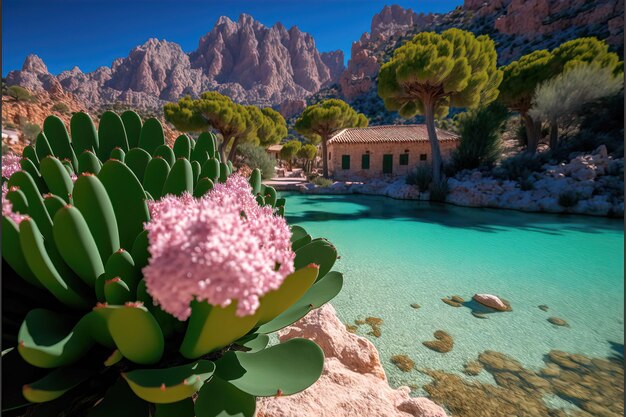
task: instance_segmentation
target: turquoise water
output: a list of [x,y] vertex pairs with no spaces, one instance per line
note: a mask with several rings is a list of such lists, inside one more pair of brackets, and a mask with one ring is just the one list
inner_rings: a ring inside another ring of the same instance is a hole
[[[623,220],[469,208],[394,200],[376,196],[310,196],[289,193],[287,215],[290,222],[303,226],[314,237],[324,236],[335,244],[341,257],[334,268],[344,273],[345,283],[342,291],[332,302],[343,322],[351,324],[357,319],[373,316],[384,319],[381,338],[368,335],[369,326],[361,326],[357,333],[370,339],[377,346],[391,385],[421,385],[428,380],[418,372],[402,373],[388,360],[393,355],[406,354],[416,362],[416,368],[439,369],[460,374],[464,364],[485,350],[495,350],[512,356],[531,369],[542,368],[544,355],[554,349],[596,357],[607,357],[614,354],[611,343],[624,344],[624,291]],[[475,318],[468,307],[453,308],[443,303],[441,297],[457,295],[469,300],[474,293],[492,293],[507,299],[513,308],[513,312],[489,314],[487,320]],[[432,333],[440,328],[454,337],[454,350],[444,354],[429,350],[421,342],[433,339]],[[567,321],[571,327],[557,327],[545,320],[552,315]],[[538,309],[541,304],[549,305],[548,313]],[[409,306],[416,302],[422,306],[416,310]]]

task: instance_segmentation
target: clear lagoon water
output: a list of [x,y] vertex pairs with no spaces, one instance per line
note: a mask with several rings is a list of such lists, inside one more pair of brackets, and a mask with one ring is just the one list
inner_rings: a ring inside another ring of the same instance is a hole
[[[369,316],[383,318],[382,335],[378,338],[368,335],[369,326],[361,325],[357,333],[370,339],[377,347],[392,386],[426,384],[430,379],[419,372],[401,373],[390,361],[391,356],[404,353],[414,360],[417,368],[437,369],[460,374],[464,364],[486,350],[495,350],[512,356],[534,371],[544,366],[543,357],[552,349],[605,358],[615,354],[614,346],[624,347],[624,230],[622,220],[579,216],[523,213],[513,211],[465,208],[421,202],[393,200],[385,197],[354,195],[307,195],[284,193],[289,196],[286,215],[290,222],[303,226],[314,237],[326,237],[336,246],[341,257],[333,267],[344,274],[344,289],[332,302],[343,322],[349,324]],[[474,317],[469,307],[454,308],[443,303],[440,298],[459,295],[467,301],[476,293],[492,293],[507,299],[513,308],[512,312],[489,314],[487,320]],[[454,337],[454,350],[444,354],[432,351],[422,345],[423,341],[433,340],[433,332],[442,329]],[[553,315],[566,320],[571,327],[557,327],[546,320]],[[550,307],[546,313],[537,307],[542,303]],[[421,309],[410,308],[411,303],[420,303]]]

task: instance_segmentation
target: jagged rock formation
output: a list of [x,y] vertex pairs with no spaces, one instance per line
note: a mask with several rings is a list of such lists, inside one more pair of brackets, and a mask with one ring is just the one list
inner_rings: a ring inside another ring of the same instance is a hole
[[196,96],[206,90],[217,90],[242,103],[265,105],[276,105],[288,99],[303,99],[321,88],[336,82],[343,71],[343,53],[339,51],[319,53],[312,36],[294,27],[288,30],[280,23],[266,27],[248,15],[242,14],[236,23],[222,16],[211,31],[201,38],[197,49],[187,55],[178,44],[164,40],[150,39],[144,44],[134,48],[127,57],[116,59],[110,67],[101,67],[90,73],[83,73],[77,66],[56,76],[50,74],[42,60],[33,54],[26,59],[21,71],[13,71],[8,74],[6,82],[10,85],[18,84],[37,92],[59,89],[72,93],[89,105],[121,103],[140,108],[158,108],[166,101],[176,100],[185,95]]

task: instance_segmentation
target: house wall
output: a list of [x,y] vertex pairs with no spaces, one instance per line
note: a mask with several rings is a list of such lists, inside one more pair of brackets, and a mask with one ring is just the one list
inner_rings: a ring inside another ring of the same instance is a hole
[[[401,176],[405,175],[418,164],[426,164],[431,163],[431,151],[429,142],[399,143],[333,143],[328,146],[328,151],[330,155],[329,164],[329,173],[335,180],[354,180]],[[442,156],[445,160],[458,145],[458,140],[452,141],[440,141],[440,147]],[[383,174],[383,157],[386,153],[393,155],[392,174]],[[362,154],[370,153],[370,168],[365,170],[361,168],[362,162]],[[342,155],[350,155],[350,170],[342,169]],[[400,165],[400,154],[408,153],[408,165]],[[422,154],[426,154],[426,161],[419,160]]]

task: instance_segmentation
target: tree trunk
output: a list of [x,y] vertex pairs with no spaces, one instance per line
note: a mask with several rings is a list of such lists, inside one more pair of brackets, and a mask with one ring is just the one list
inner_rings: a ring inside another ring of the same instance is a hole
[[328,164],[327,143],[327,136],[323,136],[322,139],[322,155],[323,171],[323,175],[324,179],[329,177],[328,168]]
[[240,138],[236,137],[233,142],[233,143],[229,152],[228,159],[229,160],[234,163],[235,162],[235,158],[237,151],[237,146]]
[[527,152],[535,153],[537,150],[539,140],[540,128],[540,122],[539,124],[539,128],[537,131],[537,122],[533,120],[531,116],[526,113],[522,114],[522,116],[526,130],[527,140]]
[[431,103],[424,103],[425,107],[425,113],[424,113],[426,125],[428,133],[428,138],[431,146],[432,162],[432,176],[433,182],[437,184],[441,181],[442,161],[441,154],[434,121],[434,103],[430,102]]
[[226,139],[224,137],[222,141],[218,148],[221,162],[225,163],[227,162],[226,155],[226,150],[227,146],[231,139],[231,138]]
[[557,149],[559,144],[558,135],[558,124],[557,119],[552,119],[550,123],[550,147],[553,151]]

